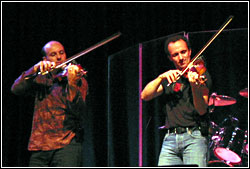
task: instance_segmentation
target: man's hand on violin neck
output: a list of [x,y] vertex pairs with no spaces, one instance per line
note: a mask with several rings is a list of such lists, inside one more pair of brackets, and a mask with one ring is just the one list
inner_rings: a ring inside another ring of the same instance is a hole
[[56,63],[55,62],[45,61],[41,61],[39,62],[35,65],[34,66],[34,71],[36,72],[40,72],[38,71],[43,72],[49,71],[55,67]]
[[196,72],[190,71],[188,73],[188,79],[190,83],[194,83],[198,81],[198,78],[199,76]]
[[71,86],[75,86],[80,78],[82,77],[80,76],[79,75],[82,70],[76,65],[69,65],[67,68],[68,73],[67,76],[68,80],[68,84]]
[[192,85],[200,86],[200,85],[204,84],[205,81],[204,80],[197,72],[189,71],[187,76],[190,83]]

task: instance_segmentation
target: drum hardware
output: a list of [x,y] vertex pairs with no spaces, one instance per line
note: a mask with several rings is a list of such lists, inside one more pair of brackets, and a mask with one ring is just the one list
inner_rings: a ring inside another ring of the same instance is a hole
[[234,132],[233,130],[232,135],[231,140],[230,140],[226,149],[230,149],[231,148],[235,137],[238,130],[242,130],[240,128],[236,127],[235,126]]
[[[227,166],[241,165],[242,161],[242,158],[236,153],[232,150],[232,149],[234,145],[239,143],[235,143],[235,136],[236,136],[238,131],[242,131],[241,130],[240,128],[236,126],[233,131],[229,142],[227,146],[225,145],[226,141],[227,140],[224,140],[226,135],[225,134],[227,131],[227,129],[223,127],[219,127],[222,125],[216,125],[214,122],[210,124],[213,125],[211,126],[217,127],[217,131],[215,133],[211,138],[211,140],[212,144],[210,144],[210,148],[212,148],[213,152],[213,153],[217,159],[221,160],[220,164],[210,164],[213,165],[229,165]],[[233,121],[237,121],[239,120],[233,117],[229,118]],[[223,121],[228,121],[228,119],[227,119]],[[226,148],[223,147],[226,146]],[[218,163],[218,161],[215,162]]]
[[216,148],[224,145],[223,140],[224,142],[224,138],[225,128],[219,128],[211,138],[212,143],[211,143],[210,147],[214,146],[212,147]]
[[[223,141],[224,141],[225,132],[226,128],[225,126],[234,126],[234,127],[238,126],[239,120],[231,115],[229,115],[229,117],[224,119],[220,124],[216,124],[215,122],[211,121],[210,122],[210,126],[211,142],[212,142],[210,146],[210,148],[213,144],[214,146],[215,147],[222,146],[224,145]],[[236,132],[238,130],[237,128]]]
[[220,147],[224,145],[224,144],[223,140],[224,142],[225,128],[223,127],[221,127],[220,123],[219,125],[212,121],[210,121],[210,129],[209,129],[210,131],[209,132],[211,137],[210,138],[210,143],[209,148],[214,149],[217,147]]
[[[239,126],[239,122],[238,118],[236,118],[234,113],[230,113],[221,123],[217,124],[210,120],[210,130],[210,140],[209,147],[212,151],[208,165],[209,166],[231,167],[242,166],[248,166],[248,130],[244,131],[237,126]],[[209,98],[209,113],[213,113],[216,106],[224,106],[231,105],[236,103],[236,99],[232,97],[223,95],[217,95],[217,93],[212,93]],[[248,89],[246,88],[240,91],[239,94],[244,97],[248,99]]]
[[217,128],[218,126],[215,122],[211,121],[210,124],[212,128]]
[[244,138],[241,149],[240,156],[242,160],[241,165],[239,166],[245,167],[243,166],[248,166],[248,141],[247,143],[248,139],[248,132],[247,129],[244,133]]
[[234,117],[230,114],[229,113],[228,118],[225,118],[219,125],[219,126],[223,126],[227,125],[234,126],[234,127],[238,126],[239,122],[239,120],[235,117]]
[[217,160],[213,160],[208,162],[208,167],[233,167],[233,165],[229,163],[223,161]]
[[243,143],[242,147],[243,145],[242,149],[241,154],[245,154],[248,155],[248,141],[247,143],[248,139],[248,133],[247,129],[244,133],[244,139]]

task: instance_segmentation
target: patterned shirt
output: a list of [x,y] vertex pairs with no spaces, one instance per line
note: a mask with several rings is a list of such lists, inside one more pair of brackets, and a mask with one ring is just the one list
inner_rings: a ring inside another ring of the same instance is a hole
[[32,151],[45,150],[52,150],[61,148],[69,144],[74,137],[80,137],[80,132],[82,129],[83,118],[85,109],[85,102],[87,94],[88,88],[88,84],[85,78],[83,76],[78,84],[75,95],[74,99],[70,102],[69,89],[66,77],[61,79],[57,78],[51,74],[43,75],[39,75],[33,78],[26,80],[27,75],[34,74],[32,67],[29,71],[23,72],[15,82],[12,87],[12,92],[16,94],[33,94],[35,97],[35,104],[33,118],[32,129],[30,138],[28,146],[28,150]]

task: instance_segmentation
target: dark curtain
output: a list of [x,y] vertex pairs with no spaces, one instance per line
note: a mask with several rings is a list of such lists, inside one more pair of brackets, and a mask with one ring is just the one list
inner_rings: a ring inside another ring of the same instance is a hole
[[138,45],[135,46],[122,51],[109,57],[108,72],[108,140],[107,138],[108,146],[108,166],[125,167],[134,167],[138,166],[138,158],[139,138],[138,140],[139,122],[138,120],[139,116],[139,96],[138,98],[139,90],[139,66]]

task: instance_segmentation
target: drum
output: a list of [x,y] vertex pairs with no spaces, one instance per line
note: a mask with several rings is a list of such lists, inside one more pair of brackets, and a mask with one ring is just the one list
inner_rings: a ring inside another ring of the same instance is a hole
[[225,161],[229,163],[229,164],[236,165],[240,164],[241,162],[242,161],[240,156],[234,152],[226,148],[220,147],[218,147],[214,149],[214,153],[217,158],[223,161]]
[[241,163],[242,161],[241,156],[240,156],[242,152],[242,148],[244,140],[244,133],[240,128],[231,126],[233,127],[227,127],[226,130],[227,131],[225,136],[223,139],[223,143],[225,144],[221,144],[213,149],[214,155],[220,160],[222,160],[228,162],[233,165],[237,165]]
[[225,162],[217,160],[212,160],[214,161],[209,161],[208,166],[209,167],[233,167],[233,165],[225,163]]
[[245,153],[248,155],[248,144],[246,144],[246,146],[244,148]]

